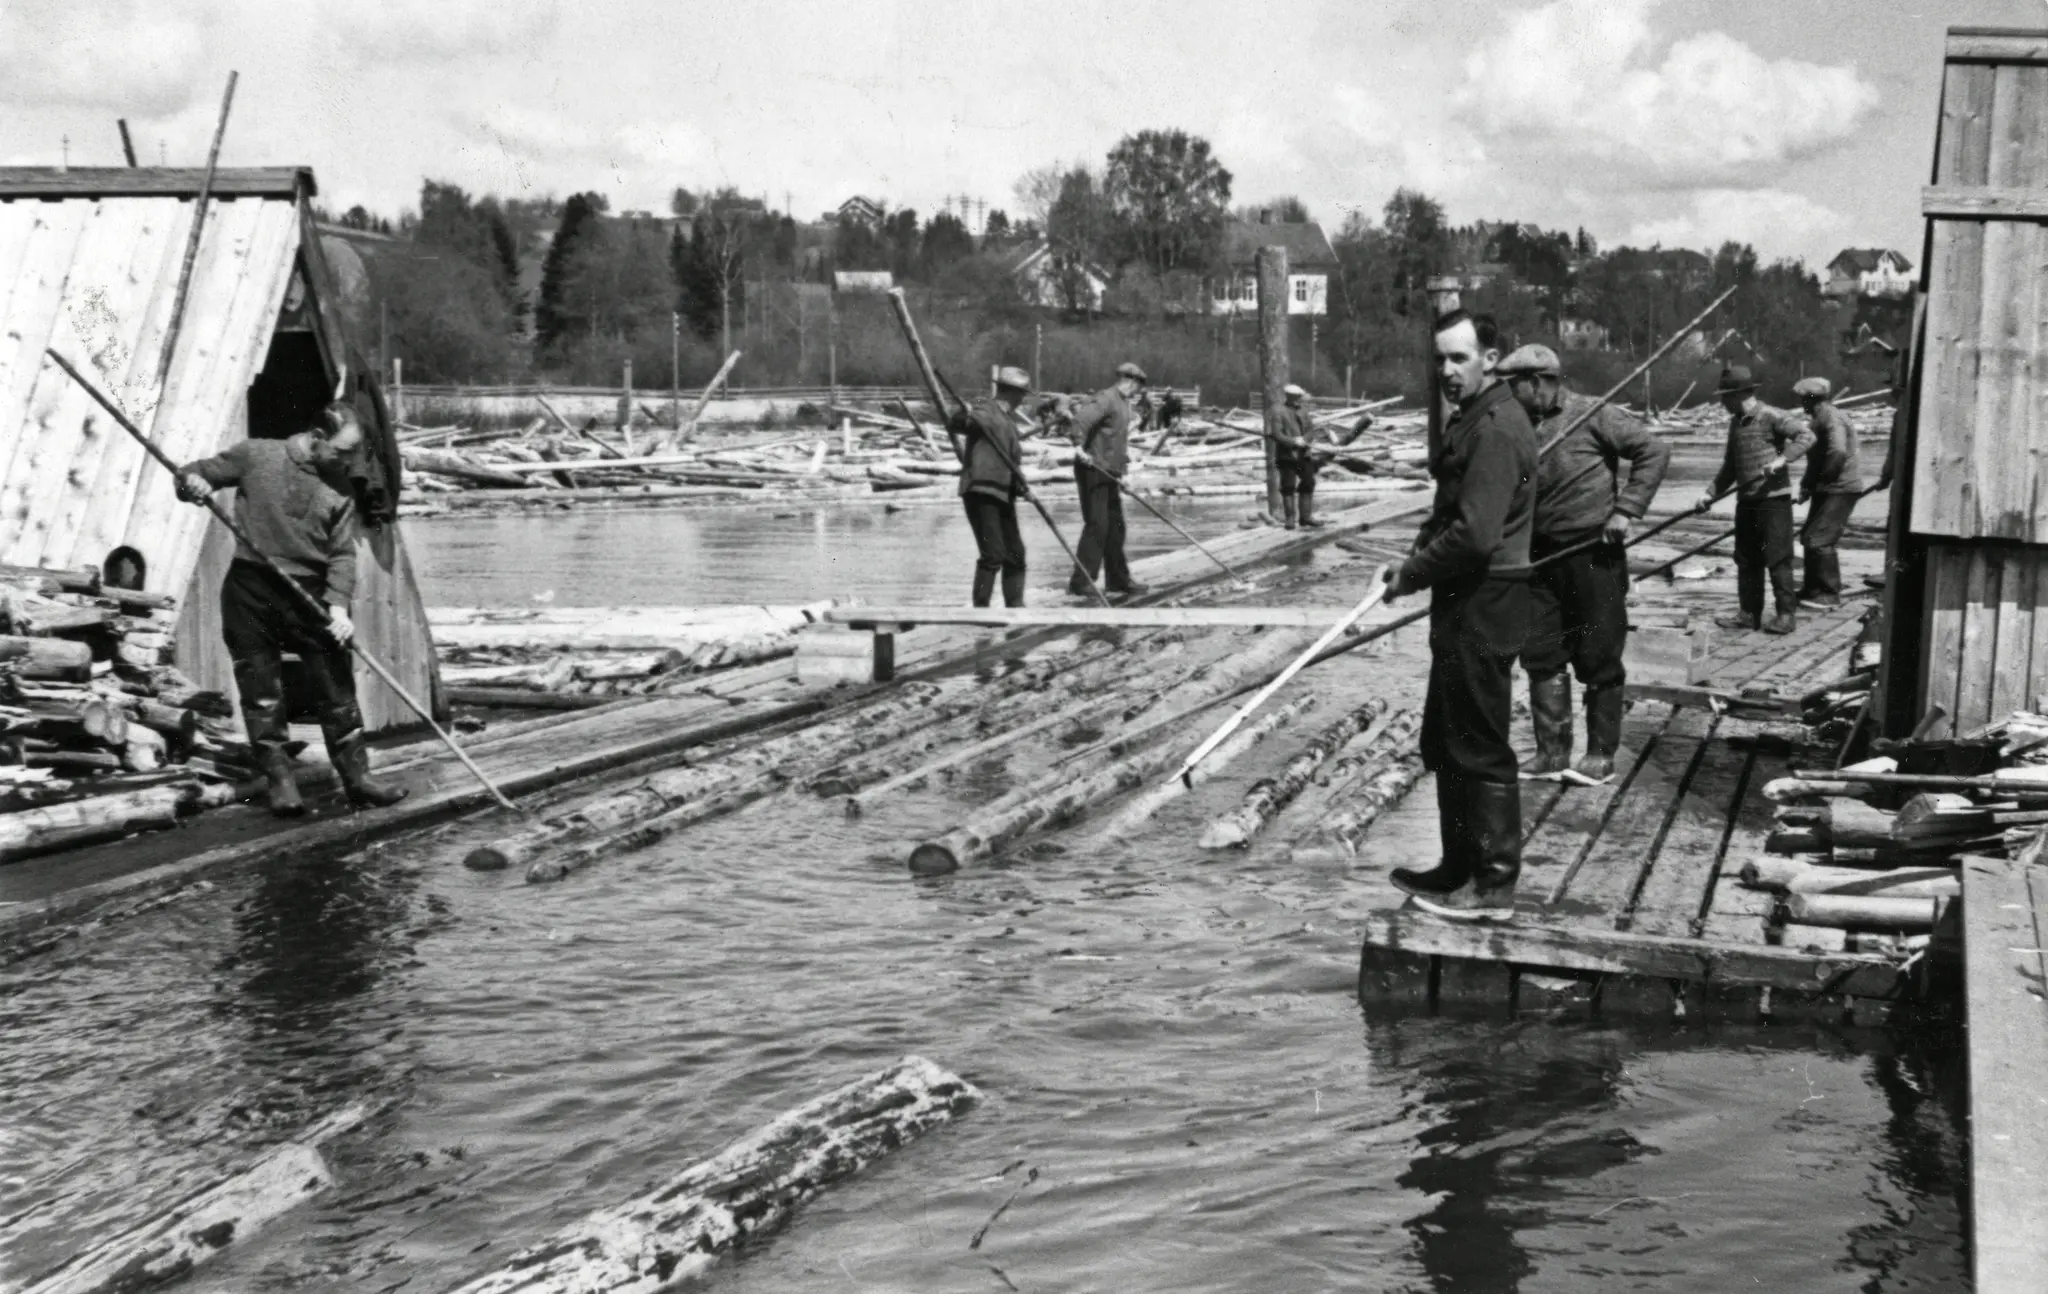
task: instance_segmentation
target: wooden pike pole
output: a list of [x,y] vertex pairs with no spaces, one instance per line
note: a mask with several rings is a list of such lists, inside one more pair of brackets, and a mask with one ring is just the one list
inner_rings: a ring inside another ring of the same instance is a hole
[[698,422],[716,391],[723,385],[731,371],[741,357],[741,351],[730,352],[718,371],[703,390],[688,419],[675,432],[671,442],[671,446],[679,446],[694,434]]
[[200,246],[223,137],[238,79],[238,72],[230,71],[200,190],[195,203],[193,218],[169,320],[161,347],[157,375],[160,384],[167,381],[169,368],[179,333]]
[[1383,566],[1373,574],[1371,591],[1355,606],[1195,749],[1183,762],[1176,776],[1192,789],[1192,772],[1205,757],[1226,739],[1244,720],[1362,616],[1383,599],[1391,586],[1387,581],[1387,569]]
[[1721,294],[1689,322],[1685,324],[1639,365],[1541,446],[1538,459],[1547,455],[1556,445],[1624,391],[1628,384],[1643,375],[1696,329],[1738,289],[1732,286]]
[[[522,816],[526,812],[505,795],[436,721],[431,714],[354,636],[345,645],[403,701],[433,732],[504,808]],[[110,398],[53,348],[45,353],[127,432],[176,480],[179,468]],[[327,610],[280,568],[272,558],[260,551],[217,499],[209,496],[203,504],[230,533],[261,560],[310,610],[324,619]]]
[[[933,365],[917,331],[901,288],[889,290],[889,298],[933,406],[944,421],[949,408],[941,391],[942,379]],[[1079,572],[1088,583],[1091,591],[1101,605],[1108,608],[1111,604],[1095,578],[1089,574],[1035,492],[1026,483],[1023,494],[1032,504],[1070,559],[1073,570]],[[1025,479],[1021,467],[998,446],[990,443],[1021,484]]]
[[1076,450],[1077,457],[1086,462],[1096,471],[1114,482],[1120,490],[1139,504],[1203,555],[1218,566],[1240,587],[1249,587],[1249,582],[1241,575],[1127,483],[1123,477],[1097,464],[1083,451]]

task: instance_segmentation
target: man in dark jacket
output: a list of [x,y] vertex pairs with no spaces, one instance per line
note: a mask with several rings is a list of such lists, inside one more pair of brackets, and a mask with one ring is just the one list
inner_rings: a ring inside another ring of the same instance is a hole
[[1440,388],[1455,407],[1429,462],[1437,491],[1412,553],[1391,579],[1390,598],[1426,588],[1432,590],[1430,625],[1431,666],[1420,739],[1424,765],[1436,774],[1443,857],[1430,871],[1397,867],[1390,878],[1428,912],[1469,921],[1511,919],[1521,859],[1519,772],[1510,740],[1512,669],[1529,627],[1529,566],[1535,504],[1536,440],[1526,414],[1494,372],[1501,356],[1494,319],[1460,310],[1444,315],[1436,322],[1435,345]]
[[[1542,779],[1572,770],[1596,783],[1611,776],[1623,718],[1628,576],[1624,543],[1632,523],[1645,515],[1667,469],[1671,451],[1637,420],[1616,407],[1562,387],[1560,360],[1549,347],[1530,345],[1512,352],[1497,369],[1534,423],[1539,456],[1531,561],[1555,557],[1532,572],[1531,629],[1521,659],[1528,676],[1537,754],[1523,775]],[[1572,762],[1573,722],[1568,664],[1585,690],[1587,741],[1585,755],[1575,767]]]
[[1020,473],[1021,444],[1014,413],[1029,389],[1029,379],[1020,369],[1005,366],[998,371],[995,396],[982,398],[953,414],[948,431],[965,439],[959,492],[979,551],[971,594],[974,607],[988,607],[999,576],[1005,607],[1025,606],[1026,554],[1016,518],[1015,500],[1028,495],[1028,488]]
[[1319,525],[1312,517],[1314,487],[1320,464],[1311,448],[1317,431],[1308,410],[1302,406],[1307,392],[1299,385],[1290,383],[1283,388],[1284,406],[1276,415],[1274,423],[1274,450],[1285,528],[1295,529],[1297,524],[1312,528]]
[[1818,610],[1840,605],[1841,583],[1838,544],[1863,490],[1856,431],[1831,402],[1832,388],[1827,378],[1816,376],[1801,379],[1794,387],[1815,437],[1798,491],[1798,501],[1811,501],[1800,537],[1805,559],[1800,604]]
[[[1803,416],[1763,404],[1755,395],[1756,383],[1748,368],[1735,365],[1723,370],[1716,394],[1731,415],[1724,463],[1700,502],[1703,509],[1730,487],[1737,491],[1735,547],[1738,576],[1739,614],[1715,619],[1722,628],[1785,634],[1795,630],[1798,595],[1793,579],[1792,488],[1788,465],[1806,456],[1813,443],[1813,433]],[[1775,614],[1766,619],[1763,611],[1766,576],[1773,590]]]
[[[286,748],[289,732],[282,671],[283,652],[297,653],[310,682],[329,755],[352,805],[378,807],[398,802],[407,791],[371,778],[363,722],[356,698],[352,658],[346,646],[354,632],[349,612],[355,584],[357,517],[340,465],[361,441],[362,429],[354,408],[338,402],[328,408],[320,425],[285,439],[244,440],[213,457],[191,463],[178,472],[178,496],[190,502],[204,501],[215,489],[236,487],[236,519],[256,549],[239,546],[223,581],[220,600],[223,635],[232,660],[249,739],[260,761],[272,813],[287,817],[304,812]],[[317,617],[261,558],[266,556],[328,611],[325,620]]]
[[1069,432],[1081,453],[1075,460],[1074,468],[1084,525],[1075,555],[1081,568],[1070,577],[1067,591],[1077,596],[1090,595],[1089,581],[1102,574],[1109,594],[1132,596],[1146,591],[1131,580],[1125,553],[1125,524],[1117,478],[1124,476],[1128,461],[1128,436],[1133,420],[1132,401],[1147,381],[1145,373],[1133,363],[1118,365],[1115,383],[1089,399],[1076,412]]

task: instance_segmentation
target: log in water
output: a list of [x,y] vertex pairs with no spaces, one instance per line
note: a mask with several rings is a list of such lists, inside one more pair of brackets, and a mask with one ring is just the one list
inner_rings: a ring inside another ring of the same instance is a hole
[[1292,758],[1276,776],[1256,782],[1237,809],[1211,823],[1198,841],[1201,849],[1246,848],[1252,838],[1299,794],[1319,768],[1356,735],[1371,725],[1387,709],[1384,699],[1375,698],[1360,705],[1317,733],[1302,751]]

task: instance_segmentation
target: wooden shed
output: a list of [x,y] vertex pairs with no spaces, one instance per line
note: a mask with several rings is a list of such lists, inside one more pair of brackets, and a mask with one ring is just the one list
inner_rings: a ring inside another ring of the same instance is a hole
[[[48,566],[111,565],[140,573],[141,587],[181,597],[177,660],[200,685],[234,694],[232,671],[220,638],[218,590],[234,541],[204,510],[177,502],[170,477],[44,354],[51,347],[98,381],[176,462],[191,462],[246,437],[282,437],[304,428],[344,386],[368,416],[371,448],[363,469],[386,505],[395,504],[400,472],[375,373],[350,348],[311,218],[312,172],[301,167],[217,172],[180,321],[170,326],[203,176],[198,170],[150,168],[53,169],[0,168],[0,563]],[[424,611],[401,535],[389,508],[362,532],[355,617],[363,641],[416,697],[438,696],[438,673]],[[359,664],[357,678],[367,725],[373,731],[417,722],[393,693]]]

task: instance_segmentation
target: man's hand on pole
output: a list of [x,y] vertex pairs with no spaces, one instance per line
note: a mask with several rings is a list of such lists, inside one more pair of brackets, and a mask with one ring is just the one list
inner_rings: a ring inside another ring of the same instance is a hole
[[188,472],[179,477],[176,482],[177,497],[184,502],[198,504],[202,503],[210,497],[213,491],[211,485],[196,473]]
[[1710,510],[1719,497],[1711,487],[1703,493],[1694,505],[1694,511],[1703,513]]
[[1632,519],[1623,513],[1615,512],[1610,515],[1603,527],[1603,536],[1606,542],[1613,544],[1624,544],[1631,529]]
[[345,646],[351,641],[354,633],[353,625],[348,611],[344,606],[330,605],[329,612],[328,632],[338,644]]
[[1383,580],[1389,587],[1382,601],[1390,604],[1397,599],[1415,591],[1415,587],[1407,581],[1400,567],[1390,565],[1383,571]]

